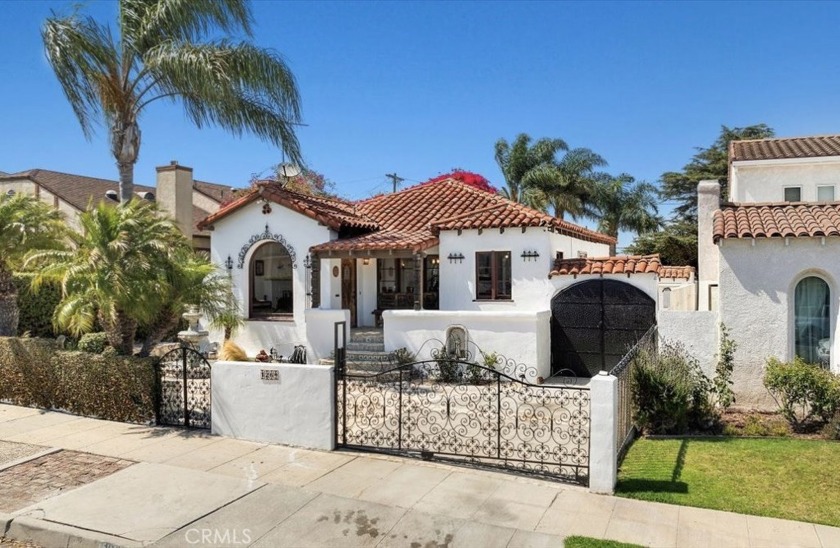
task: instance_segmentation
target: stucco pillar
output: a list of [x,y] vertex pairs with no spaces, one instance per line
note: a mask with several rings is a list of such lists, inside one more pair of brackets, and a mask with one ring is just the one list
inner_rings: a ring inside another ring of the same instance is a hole
[[699,183],[697,188],[698,196],[698,310],[711,310],[711,302],[710,295],[712,291],[712,286],[716,287],[719,279],[719,251],[713,239],[714,224],[714,214],[720,207],[720,198],[721,194],[720,185],[717,180],[704,180]]
[[594,493],[605,494],[612,494],[617,480],[617,446],[616,431],[618,404],[618,385],[617,378],[603,371],[590,380],[590,404],[591,408],[590,421],[591,432],[589,462],[589,490]]

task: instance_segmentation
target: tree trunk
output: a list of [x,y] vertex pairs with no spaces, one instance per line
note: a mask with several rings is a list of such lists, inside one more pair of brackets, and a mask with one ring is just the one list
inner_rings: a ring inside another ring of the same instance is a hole
[[137,322],[121,311],[117,311],[115,318],[104,317],[100,312],[100,323],[105,331],[110,345],[120,354],[129,356],[133,355],[135,337],[137,326]]
[[19,310],[17,304],[17,290],[12,278],[12,273],[6,266],[4,262],[0,262],[0,336],[5,336],[12,337],[17,335],[18,324],[19,320]]
[[134,166],[138,158],[141,132],[135,120],[121,120],[117,119],[111,125],[110,132],[112,153],[116,161],[119,172],[120,202],[125,203],[131,200],[134,196],[133,182]]
[[230,326],[225,326],[224,329],[224,341],[226,341],[230,340],[232,334],[232,330]]
[[150,328],[149,333],[144,341],[139,354],[140,357],[147,357],[150,353],[154,346],[161,342],[164,337],[177,326],[180,319],[180,315],[170,310],[166,310],[161,312],[160,316]]

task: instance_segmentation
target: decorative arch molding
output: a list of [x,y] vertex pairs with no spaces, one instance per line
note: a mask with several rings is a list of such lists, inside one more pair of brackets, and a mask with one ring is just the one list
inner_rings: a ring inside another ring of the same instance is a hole
[[273,241],[283,246],[288,253],[291,259],[293,269],[297,269],[296,254],[294,249],[285,239],[281,234],[271,232],[267,223],[264,232],[252,235],[248,241],[243,245],[239,253],[238,258],[237,269],[244,269],[245,259],[250,249],[258,243],[266,241]]

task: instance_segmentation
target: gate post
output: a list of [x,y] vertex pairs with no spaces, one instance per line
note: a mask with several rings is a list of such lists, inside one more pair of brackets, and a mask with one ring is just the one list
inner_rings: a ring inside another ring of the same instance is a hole
[[594,493],[605,494],[613,494],[617,478],[617,448],[616,430],[618,407],[618,379],[603,371],[591,379],[590,386],[591,409],[590,432],[589,477],[589,490]]
[[186,346],[182,346],[181,349],[182,366],[183,376],[183,388],[184,410],[184,426],[188,428],[190,426],[189,409],[189,392],[188,383],[187,360],[187,350]]

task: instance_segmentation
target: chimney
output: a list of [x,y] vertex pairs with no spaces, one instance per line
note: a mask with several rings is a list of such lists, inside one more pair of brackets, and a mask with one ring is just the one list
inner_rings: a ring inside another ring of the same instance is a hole
[[179,165],[174,159],[169,165],[157,167],[156,200],[162,211],[167,212],[176,222],[181,231],[191,239],[193,234],[193,168]]
[[720,200],[721,188],[718,180],[704,180],[699,183],[697,188],[698,196],[698,310],[713,310],[715,306],[719,274],[719,250],[713,240],[713,232],[714,212],[720,208]]

